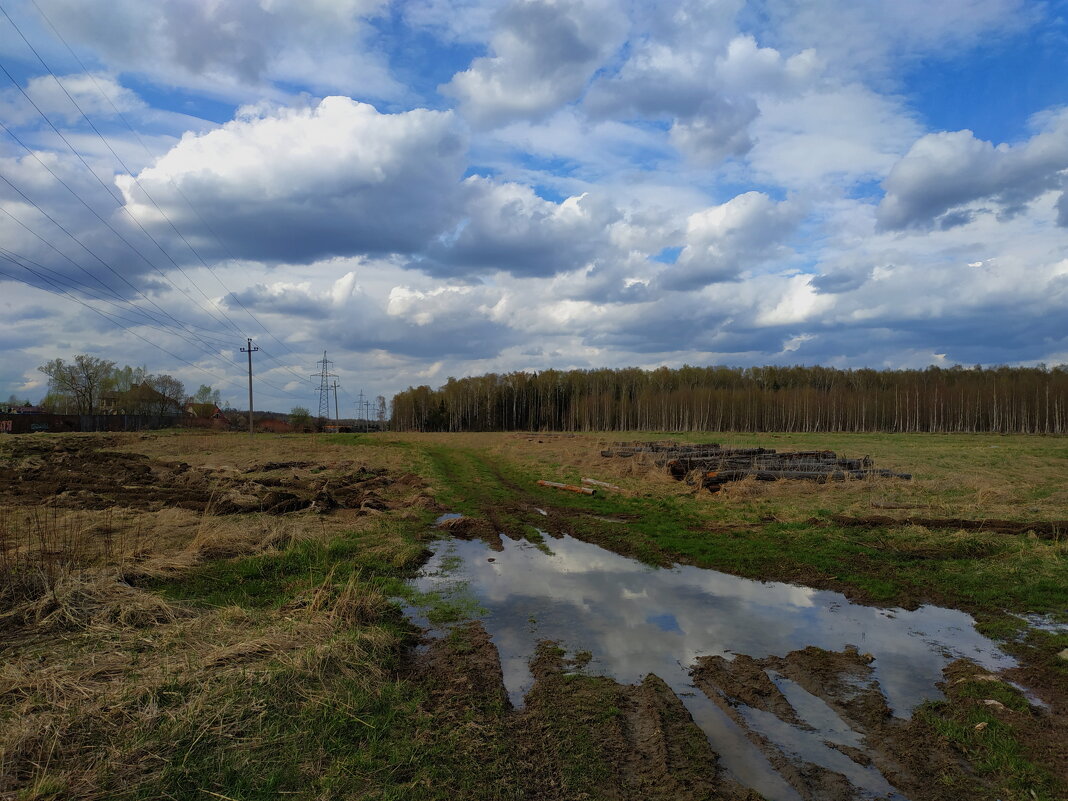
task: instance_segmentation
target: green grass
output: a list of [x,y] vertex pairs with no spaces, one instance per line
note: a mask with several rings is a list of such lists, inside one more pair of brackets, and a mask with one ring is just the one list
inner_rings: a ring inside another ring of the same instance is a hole
[[[981,532],[956,535],[949,532],[895,528],[861,529],[804,522],[768,522],[731,531],[709,530],[718,510],[702,500],[685,494],[629,497],[608,493],[591,497],[539,487],[535,483],[546,465],[525,463],[468,448],[435,444],[425,447],[432,481],[441,487],[439,498],[447,508],[472,516],[490,517],[500,530],[518,535],[544,521],[531,507],[546,508],[566,517],[567,532],[654,565],[679,560],[752,578],[777,578],[849,590],[862,600],[886,605],[911,605],[929,600],[997,617],[1004,610],[1050,612],[1068,607],[1068,561],[1065,543]],[[626,518],[626,524],[598,520],[595,516]],[[860,451],[865,443],[850,440],[849,452]],[[760,517],[776,517],[764,507]]]
[[[117,772],[103,783],[112,798],[196,800],[219,797],[250,801],[283,798],[450,799],[469,777],[449,775],[446,771],[466,746],[463,731],[441,732],[427,708],[427,688],[397,676],[412,631],[394,611],[365,626],[348,627],[302,653],[272,660],[265,671],[225,670],[206,683],[171,681],[155,687],[136,703],[168,710],[164,723],[126,733],[123,751],[168,755],[150,776],[135,782]],[[242,607],[256,619],[285,612],[283,605],[329,586],[335,594],[354,577],[377,592],[403,594],[407,579],[424,554],[425,521],[417,521],[400,528],[346,534],[330,542],[301,541],[280,552],[208,563],[177,579],[159,583],[156,589],[169,599],[196,607]],[[468,619],[476,611],[460,592],[451,597],[421,597],[434,621]]]
[[[210,693],[212,704],[201,715],[177,714],[144,735],[141,747],[150,752],[158,748],[170,754],[158,774],[131,792],[116,784],[112,797],[202,799],[213,792],[244,801],[279,798],[280,792],[306,798],[338,798],[371,791],[370,797],[398,798],[405,781],[434,764],[433,744],[419,733],[426,724],[418,712],[423,696],[419,687],[403,681],[370,682],[351,671],[326,679],[311,659],[307,666],[279,666],[250,685],[226,682],[215,688],[178,688],[192,694]],[[372,656],[376,668],[390,667],[397,651]],[[333,643],[342,655],[352,653],[341,644]],[[389,783],[375,779],[391,775]]]
[[406,530],[399,528],[387,531],[350,532],[328,542],[313,540],[300,541],[279,552],[270,552],[229,560],[216,560],[194,568],[177,578],[152,582],[150,586],[169,600],[205,607],[239,606],[248,609],[277,608],[330,579],[340,585],[353,576],[362,576],[385,587],[388,580],[410,576],[414,568],[425,556],[423,522],[419,521]]
[[[973,704],[945,701],[924,703],[913,715],[967,758],[975,773],[997,788],[997,796],[1008,801],[1054,801],[1062,797],[1056,781],[1049,772],[1029,758],[1014,726],[988,707]],[[1018,713],[1027,714],[1027,703],[1015,691],[1003,684],[992,682],[968,682],[962,685],[957,695],[962,699],[997,699]]]

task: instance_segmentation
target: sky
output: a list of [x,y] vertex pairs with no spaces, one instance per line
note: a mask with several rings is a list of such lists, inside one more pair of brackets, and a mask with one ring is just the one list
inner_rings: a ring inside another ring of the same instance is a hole
[[819,364],[843,368],[1062,364],[1068,354],[1068,0],[665,0],[0,0],[0,394],[39,400],[48,388],[39,364],[84,353],[215,387],[235,406],[247,407],[245,344],[253,339],[256,409],[319,408],[319,361],[327,354],[343,416],[355,414],[358,399],[490,372],[635,366]]

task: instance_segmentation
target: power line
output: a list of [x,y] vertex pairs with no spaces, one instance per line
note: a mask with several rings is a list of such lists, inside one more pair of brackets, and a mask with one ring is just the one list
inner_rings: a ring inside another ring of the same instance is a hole
[[[206,340],[204,335],[183,323],[146,296],[105,261],[23,193],[1,174],[0,180],[7,184],[37,210],[109,270],[162,313],[171,319],[199,342],[198,346],[211,357],[221,359],[236,366],[236,362],[221,355],[216,349],[220,345],[214,345]],[[113,290],[75,262],[5,209],[0,208],[3,212],[26,230],[53,249],[81,270],[95,279],[106,289]],[[293,396],[293,392],[261,379],[262,382],[282,393]],[[176,331],[172,331],[168,328],[169,333],[175,333],[190,345],[198,345]],[[130,303],[130,308],[146,313],[139,308]],[[216,342],[227,343],[220,338]],[[121,300],[125,300],[120,296],[116,295]],[[159,325],[164,325],[161,320]],[[228,347],[225,343],[222,347]]]
[[[211,319],[218,323],[222,322],[219,318],[215,317],[210,311],[202,306],[190,296],[188,292],[177,285],[164,273],[142,252],[121,234],[91,206],[65,181],[53,171],[51,167],[40,158],[37,153],[20,139],[17,135],[1,122],[0,123],[0,127],[16,142],[24,149],[56,180],[88,210],[121,241],[135,253],[158,274],[172,286],[184,295],[199,308],[206,312]],[[154,240],[151,236],[129,212],[125,207],[120,204],[120,207],[135,223],[153,242],[168,258],[189,281],[200,291],[202,296],[207,297],[185,272],[174,260],[170,255],[166,253],[155,239]],[[33,201],[7,179],[0,175],[0,179],[4,180],[9,186],[28,202],[32,204],[39,211],[51,220],[54,224],[59,225],[57,221],[41,209],[41,207]],[[293,375],[299,380],[303,380],[303,377],[298,374],[290,368],[282,364],[279,360],[272,356],[271,358],[278,362],[282,367]],[[83,164],[89,169],[88,165],[84,161],[61,133],[59,135],[75,155],[79,157]],[[240,333],[240,328],[220,309],[223,316],[233,329],[239,333]],[[30,101],[38,111],[54,129],[58,131],[48,118],[40,110],[31,100]],[[240,303],[239,299],[223,285],[220,280],[220,285],[222,285],[224,289]],[[208,270],[214,277],[214,273],[208,265],[201,259],[202,262]],[[10,74],[0,63],[0,69],[11,78]],[[77,241],[76,237],[64,228],[64,232]],[[162,311],[164,310],[153,302],[153,304]],[[93,173],[95,178],[99,181],[99,177]],[[125,165],[120,158],[120,162],[125,168]],[[123,279],[128,284],[133,288],[133,285]],[[218,308],[218,305],[209,300]],[[2,11],[2,7],[0,7],[0,11]],[[219,279],[215,276],[217,281]],[[18,88],[22,91],[21,87]],[[52,78],[55,78],[54,74]],[[89,172],[92,172],[91,168]],[[59,227],[63,228],[63,226],[59,226]],[[196,254],[199,258],[199,254]],[[112,272],[116,272],[113,269]],[[58,84],[58,77],[57,79],[56,78]],[[79,106],[79,111],[81,110]],[[25,92],[23,92],[24,96]],[[100,260],[98,256],[98,260]]]
[[[72,194],[77,200],[121,241],[169,284],[199,306],[188,293],[173,281],[151,260],[137,247],[120,233],[71,187],[56,174],[36,153],[5,125],[0,121],[0,127]],[[187,279],[191,284],[196,285],[180,266],[159,244],[111,191],[73,146],[51,121],[30,98],[1,62],[0,68],[22,94],[32,105],[94,178],[116,201],[118,207],[156,246]],[[204,307],[200,307],[217,322],[222,322]],[[229,321],[232,327],[240,334],[240,330],[233,322]]]
[[[0,179],[37,211],[57,227],[73,241],[137,294],[180,327],[184,328],[194,337],[201,338],[201,335],[179,320],[146,295],[63,225],[0,173]],[[3,212],[24,229],[43,242],[110,291],[115,292],[90,272],[86,270],[60,251],[51,243],[30,228],[6,209],[0,208]],[[122,297],[115,293],[118,298]]]
[[[82,70],[89,78],[98,92],[127,127],[150,158],[155,157],[139,133],[100,85],[96,78],[86,67],[76,53],[35,0],[30,2],[52,32],[66,48]],[[292,349],[274,335],[243,303],[222,281],[214,271],[180,233],[171,221],[143,186],[131,170],[123,165],[145,195],[149,198],[175,231],[209,271],[222,288],[255,323],[287,352],[293,353]],[[168,175],[166,179],[202,224],[212,235],[221,248],[234,262],[238,261],[220,237],[192,203],[175,181]],[[265,355],[277,361],[277,359],[264,351]],[[88,122],[88,116],[82,111]]]
[[94,300],[110,304],[117,309],[128,309],[138,314],[142,315],[142,319],[136,320],[135,325],[152,327],[160,331],[174,335],[187,344],[197,348],[211,344],[209,340],[215,340],[215,347],[230,347],[230,340],[226,340],[203,333],[199,335],[201,342],[191,340],[187,332],[173,327],[144,309],[120,296],[114,296],[124,303],[117,302],[111,298],[94,295],[99,291],[88,285],[77,281],[56,270],[34,261],[29,257],[0,246],[0,253],[25,268],[28,263],[38,270],[49,273],[52,277],[67,285],[74,284],[81,292]]
[[[215,382],[220,381],[234,385],[234,380],[218,376],[204,368],[189,361],[116,321],[121,320],[137,324],[137,323],[119,315],[103,311],[93,306],[62,287],[60,283],[52,280],[8,256],[0,254],[0,258],[26,270],[54,288],[51,289],[42,287],[5,271],[0,270],[1,275],[31,288],[66,297],[87,308],[122,330],[149,344],[183,364],[206,374]],[[293,393],[261,378],[261,383],[292,397],[299,397]],[[230,365],[239,366],[237,362],[230,359],[225,359]],[[216,353],[215,358],[224,358]]]
[[[32,273],[38,274],[26,264],[32,265],[36,270],[50,275],[59,282],[75,285],[80,291],[91,299],[108,304],[121,309],[129,308],[136,313],[142,315],[141,319],[121,318],[137,325],[146,325],[176,335],[188,344],[195,345],[194,341],[182,336],[182,332],[175,331],[145,310],[127,301],[125,306],[111,298],[99,296],[98,291],[34,260],[0,246],[0,254],[23,267]],[[47,276],[38,276],[43,280],[51,282]],[[218,342],[226,344],[221,338]]]
[[[140,184],[140,183],[78,103],[61,82],[58,77],[3,7],[0,4],[0,11],[75,108],[120,165],[133,179],[168,222],[174,231],[206,267],[208,266],[173,224],[156,202]],[[99,178],[60,131],[33,101],[17,82],[13,80],[20,92],[33,106],[49,125],[116,201],[119,206],[138,227],[188,280],[207,301],[213,304],[236,331],[240,334],[240,328],[200,288],[175,260],[126,208],[122,202]],[[5,67],[4,72],[11,78]]]
[[[10,279],[35,289],[42,290],[65,297],[87,308],[122,330],[125,333],[129,333],[178,361],[209,376],[215,382],[220,381],[230,384],[235,383],[230,379],[217,376],[204,368],[192,363],[149,339],[128,328],[123,327],[113,319],[117,315],[112,315],[96,308],[56,284],[44,278],[41,278],[52,285],[56,288],[49,291],[0,269],[0,274]],[[10,262],[27,269],[13,260],[6,259]]]
[[[28,146],[6,126],[0,124],[12,139],[20,145],[122,242],[173,287],[182,293],[216,322],[222,324],[224,320],[239,334],[242,330],[217,303],[209,297],[173,257],[133,215],[123,202],[101,178],[61,131],[35,102],[1,62],[0,68],[20,93],[85,168],[117,204],[120,209],[204,298],[216,308],[223,319],[218,318],[192,298],[187,291],[178,286],[164,273],[138,248],[112,226],[68,184],[62,179]],[[288,350],[287,346],[270,332],[244,305],[236,295],[228,289],[211,267],[174,224],[162,208],[145,188],[59,79],[55,73],[4,8],[0,4],[0,11],[75,108],[119,164],[123,168],[170,226],[174,232],[235,302],[271,337]],[[9,181],[1,175],[0,177],[17,193],[117,276],[163,313],[188,330],[194,336],[201,337],[148,298],[88,248],[69,231]],[[84,70],[100,93],[130,129],[147,152],[152,155],[138,133],[121,113],[77,56],[36,3],[34,7]],[[222,241],[207,223],[176,184],[172,184],[197,216],[203,222],[222,245]],[[300,380],[304,379],[275,357],[265,353],[284,369]],[[117,293],[79,265],[75,265],[81,269],[118,297]],[[267,385],[289,395],[289,391],[265,381]],[[23,223],[12,216],[15,221],[29,230]],[[148,315],[144,310],[137,309],[140,313]],[[139,308],[130,303],[131,308]],[[58,250],[64,257],[73,262]]]

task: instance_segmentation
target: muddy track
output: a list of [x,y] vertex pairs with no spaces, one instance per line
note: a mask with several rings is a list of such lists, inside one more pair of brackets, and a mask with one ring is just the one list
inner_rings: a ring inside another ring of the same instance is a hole
[[[652,673],[633,686],[583,673],[585,661],[569,657],[553,642],[543,641],[530,665],[534,680],[519,710],[508,704],[497,650],[480,623],[466,623],[444,639],[434,639],[412,664],[409,677],[429,688],[427,712],[437,719],[462,721],[468,735],[459,769],[479,772],[483,780],[497,782],[505,797],[560,801],[567,799],[756,799],[760,796],[733,779],[681,700],[662,679]],[[891,796],[919,801],[956,801],[961,798],[994,799],[1003,795],[997,783],[974,771],[962,755],[920,716],[907,720],[893,716],[873,675],[869,657],[854,650],[829,652],[810,647],[778,658],[702,657],[692,670],[696,689],[715,704],[760,752],[791,793],[806,801],[850,801]],[[1035,709],[1003,712],[1021,728],[1029,746],[1046,755],[1053,770],[1064,753],[1065,723],[1050,713]],[[959,711],[984,705],[983,699],[960,696],[962,682],[983,676],[973,664],[961,660],[946,668],[947,705]],[[813,704],[824,710],[814,726],[811,721]],[[784,681],[794,688],[789,699],[780,688]]]
[[574,799],[647,799],[651,801],[746,800],[758,798],[724,775],[716,766],[716,755],[675,694],[655,675],[636,685],[622,685],[603,677],[576,676],[575,665],[550,643],[544,643],[532,665],[536,680],[521,709],[513,709],[507,699],[497,650],[480,624],[470,623],[456,628],[448,638],[431,640],[425,652],[412,663],[408,677],[428,688],[427,712],[436,720],[452,721],[464,729],[465,737],[455,770],[477,775],[502,797],[549,801],[570,801]]
[[[787,724],[812,731],[812,727],[799,719],[789,700],[768,676],[775,675],[790,680],[810,696],[819,700],[861,738],[852,743],[839,732],[827,732],[824,743],[856,765],[858,775],[871,774],[869,778],[877,782],[880,774],[890,786],[909,798],[951,801],[960,797],[961,786],[948,787],[938,779],[959,772],[961,782],[968,778],[957,755],[916,721],[894,718],[870,669],[870,658],[853,651],[834,653],[812,647],[786,655],[758,660],[738,656],[731,663],[719,657],[702,657],[694,671],[696,684],[740,725],[746,725],[746,717],[737,710],[748,708],[768,713]],[[845,801],[854,798],[856,790],[841,772],[778,753],[767,739],[750,731],[750,736],[768,755],[778,770],[805,798]]]
[[[984,745],[964,749],[948,740],[930,715],[895,718],[874,676],[870,656],[851,650],[835,653],[808,648],[779,657],[703,657],[693,668],[693,683],[766,758],[776,773],[804,801],[839,801],[890,796],[918,801],[950,801],[961,798],[992,799],[1006,797],[996,778],[973,767]],[[521,710],[506,708],[492,721],[515,746],[530,777],[531,798],[585,797],[586,788],[575,786],[574,759],[590,762],[585,771],[598,777],[590,798],[744,798],[748,792],[729,778],[681,699],[653,673],[637,685],[621,685],[607,678],[581,675],[583,670],[547,645],[530,665],[535,679]],[[484,516],[459,518],[442,526],[462,538],[486,540],[501,548],[501,535],[520,540],[524,532],[506,528],[532,525],[553,536],[566,533],[628,556],[628,539],[614,539],[609,526],[599,529],[575,525],[592,514],[580,508],[548,504],[481,455],[472,455],[510,496],[505,502],[479,503]],[[1027,705],[1004,713],[1024,749],[1064,786],[1068,781],[1068,730],[1061,690],[1041,694],[1053,703],[1049,710]],[[982,672],[964,661],[949,668],[944,716],[956,720],[997,707],[955,685],[962,672]],[[864,594],[808,566],[785,564],[761,577],[836,590],[863,602]],[[834,724],[825,732],[806,717],[816,707]],[[479,625],[473,624],[483,648],[495,650]],[[607,719],[596,712],[606,708],[616,712]],[[675,555],[664,554],[670,561],[687,562]],[[789,698],[779,685],[795,688]],[[1031,674],[1018,667],[1020,679]],[[491,672],[499,676],[499,660]],[[578,746],[593,741],[597,748]]]

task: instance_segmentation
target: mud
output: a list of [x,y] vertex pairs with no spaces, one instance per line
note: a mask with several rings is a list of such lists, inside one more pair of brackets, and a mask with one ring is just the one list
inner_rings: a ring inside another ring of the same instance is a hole
[[479,539],[485,541],[492,550],[499,551],[503,550],[501,535],[488,520],[473,518],[462,516],[448,517],[444,516],[434,525],[437,529],[447,532],[453,537],[466,540]]
[[[939,779],[955,773],[966,779],[968,770],[946,744],[915,719],[894,718],[872,673],[869,657],[853,650],[830,652],[815,648],[808,648],[780,657],[771,657],[744,665],[740,677],[720,660],[701,659],[694,672],[696,684],[730,710],[733,718],[745,725],[753,718],[737,711],[743,705],[772,715],[788,724],[799,715],[783,692],[748,693],[754,668],[766,676],[775,675],[780,686],[792,687],[793,703],[809,708],[801,728],[813,732],[814,738],[856,764],[855,780],[873,780],[873,786],[864,789],[878,793],[879,777],[900,797],[941,801],[959,798],[959,786],[952,789]],[[825,767],[819,770],[796,754],[785,758],[786,766],[779,770],[805,798],[852,799],[858,792],[851,782],[830,781],[827,774],[836,772]],[[749,736],[781,764],[784,760],[783,752],[775,753],[769,740],[751,731]],[[724,674],[741,683],[741,692],[722,678]]]
[[[507,688],[510,715],[536,728],[514,736],[558,744],[547,751],[531,750],[534,769],[559,778],[577,756],[601,767],[595,798],[653,798],[654,787],[668,786],[660,766],[679,762],[668,754],[705,752],[706,773],[693,775],[696,798],[745,786],[774,801],[878,798],[941,801],[960,797],[998,798],[994,782],[973,774],[973,768],[929,716],[924,699],[959,715],[986,699],[1010,704],[988,709],[1027,722],[1017,730],[1031,756],[1047,767],[1065,758],[1063,715],[1054,707],[1031,706],[1020,696],[1014,708],[1004,695],[965,701],[943,673],[956,657],[968,656],[985,675],[1015,669],[1013,660],[976,632],[966,614],[947,609],[881,610],[849,604],[843,597],[800,587],[750,581],[686,566],[657,570],[564,535],[536,545],[507,535],[493,552],[476,537],[441,544],[414,585],[476,608],[496,650],[492,672]],[[449,521],[474,536],[483,525]],[[699,749],[689,736],[695,729],[705,738]],[[688,797],[687,790],[671,784],[674,797]],[[547,642],[582,650],[570,653]],[[571,797],[584,797],[573,785]]]
[[449,772],[476,775],[502,797],[560,801],[582,798],[675,801],[722,799],[726,801],[758,801],[758,796],[727,777],[717,765],[717,756],[674,692],[654,674],[637,684],[623,685],[607,678],[581,675],[582,658],[568,658],[555,643],[543,641],[530,667],[537,680],[524,699],[523,709],[515,709],[508,700],[497,650],[480,623],[468,623],[453,630],[446,638],[433,639],[413,663],[408,677],[427,688],[426,714],[463,732],[463,746]]
[[399,482],[412,484],[415,476],[394,476],[381,469],[371,469],[344,462],[323,474],[323,466],[308,462],[271,462],[254,466],[241,473],[233,469],[193,467],[184,462],[155,459],[137,453],[115,450],[121,443],[116,437],[68,437],[43,439],[21,438],[7,442],[0,464],[0,504],[14,502],[23,505],[46,505],[60,508],[98,510],[120,507],[151,511],[172,507],[218,515],[260,512],[277,515],[306,509],[324,513],[339,509],[369,514],[390,508],[381,491]]
[[[1046,521],[1017,521],[992,519],[976,520],[957,518],[938,518],[914,517],[898,518],[882,515],[858,517],[843,515],[832,515],[829,521],[838,526],[861,528],[875,528],[898,527],[914,525],[932,529],[947,529],[1020,535],[1032,533],[1042,539],[1062,539],[1068,536],[1068,520]],[[820,519],[813,519],[813,523],[821,523]]]
[[[554,641],[542,641],[528,667],[534,679],[518,708],[509,702],[498,650],[480,622],[466,623],[442,638],[432,639],[413,664],[410,677],[428,688],[427,714],[463,726],[466,764],[454,766],[508,789],[507,797],[539,799],[757,799],[762,796],[734,780],[684,702],[664,680],[652,673],[632,685],[586,672],[591,654],[570,654]],[[698,659],[692,671],[695,691],[721,709],[763,755],[787,787],[777,797],[818,801],[849,801],[875,798],[932,801],[1000,797],[1000,788],[973,770],[964,757],[920,715],[907,719],[892,716],[873,673],[870,657],[853,649],[835,652],[812,647],[769,658],[709,656]],[[986,707],[1013,719],[1015,732],[1063,774],[1065,743],[1064,722],[1037,708]],[[999,681],[965,659],[946,667],[944,684],[948,698],[939,705],[958,717],[985,701],[964,692],[969,680]]]

